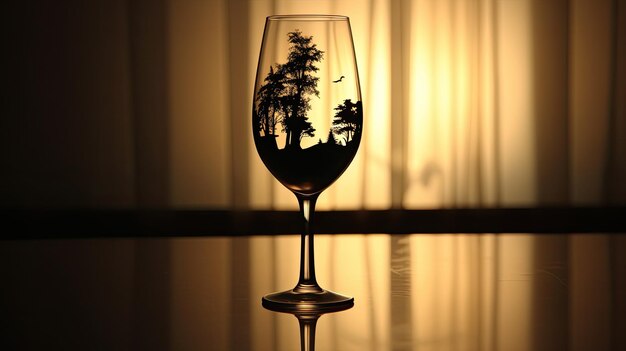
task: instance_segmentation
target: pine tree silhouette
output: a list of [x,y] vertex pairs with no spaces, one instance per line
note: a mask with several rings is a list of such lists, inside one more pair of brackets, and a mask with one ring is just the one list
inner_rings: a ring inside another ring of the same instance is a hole
[[341,135],[345,135],[346,144],[352,140],[356,134],[360,134],[362,122],[362,104],[360,100],[354,103],[350,99],[346,99],[342,104],[340,104],[334,109],[336,112],[332,122],[333,126],[331,129],[335,134]]
[[333,128],[331,128],[328,135],[327,141],[326,143],[330,145],[337,145],[338,143],[336,139],[335,138],[334,133],[332,129]]
[[300,143],[304,137],[314,137],[316,132],[306,114],[310,109],[310,95],[320,96],[317,87],[319,78],[312,75],[320,69],[315,64],[323,59],[323,53],[312,40],[313,36],[305,36],[298,30],[288,33],[288,40],[291,45],[289,49],[288,60],[285,64],[277,64],[275,68],[270,66],[270,71],[264,80],[264,84],[259,89],[255,98],[257,103],[255,111],[256,128],[263,137],[275,137],[275,129],[277,122],[283,126],[281,131],[286,133],[285,148],[301,149]]
[[301,31],[296,30],[288,34],[288,40],[291,45],[289,50],[288,61],[284,66],[289,93],[293,96],[291,110],[291,114],[285,118],[287,136],[286,147],[291,147],[300,148],[301,139],[306,136],[313,137],[315,131],[308,119],[306,112],[310,109],[309,96],[312,95],[319,97],[319,92],[317,89],[319,78],[312,75],[320,69],[315,64],[323,59],[323,52],[317,48],[317,45],[312,42],[313,36],[303,36]]

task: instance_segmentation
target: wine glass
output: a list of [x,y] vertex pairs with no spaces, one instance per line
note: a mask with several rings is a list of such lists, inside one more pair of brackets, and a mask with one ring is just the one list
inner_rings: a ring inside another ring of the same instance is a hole
[[320,193],[334,182],[346,169],[356,154],[361,139],[363,116],[359,81],[350,25],[348,17],[333,15],[282,15],[267,17],[257,70],[253,99],[252,128],[256,148],[262,160],[274,177],[295,194],[298,200],[304,228],[301,238],[301,254],[299,280],[294,289],[265,295],[262,300],[264,306],[297,311],[330,309],[353,304],[353,299],[321,288],[317,283],[314,264],[314,239],[311,227],[316,201]]

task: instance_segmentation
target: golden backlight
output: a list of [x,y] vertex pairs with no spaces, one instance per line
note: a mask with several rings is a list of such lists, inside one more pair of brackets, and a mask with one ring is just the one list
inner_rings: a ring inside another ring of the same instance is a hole
[[[611,140],[606,132],[609,107],[608,41],[603,36],[610,26],[604,19],[596,31],[600,39],[596,43],[585,36],[567,38],[568,22],[574,34],[583,32],[611,13],[604,1],[596,5],[597,16],[587,18],[591,5],[574,2],[571,23],[559,2],[540,3],[529,1],[425,1],[254,1],[244,6],[222,2],[198,3],[172,2],[169,9],[169,81],[170,197],[173,206],[193,206],[294,209],[293,196],[268,174],[255,152],[250,130],[251,98],[265,16],[277,13],[338,13],[350,16],[364,105],[364,136],[357,156],[343,176],[321,196],[317,209],[382,209],[391,207],[422,208],[461,206],[533,206],[539,204],[587,203],[601,201],[604,158],[601,154]],[[593,50],[594,60],[584,55]],[[324,136],[317,136],[308,141],[314,142]],[[320,87],[322,94],[330,87]],[[336,78],[322,77],[326,82]]]

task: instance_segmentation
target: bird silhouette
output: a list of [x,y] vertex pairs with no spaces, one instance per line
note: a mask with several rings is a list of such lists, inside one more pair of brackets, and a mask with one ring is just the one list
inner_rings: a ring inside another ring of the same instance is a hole
[[337,83],[341,82],[343,78],[344,78],[346,77],[342,75],[338,80],[333,81],[333,83]]

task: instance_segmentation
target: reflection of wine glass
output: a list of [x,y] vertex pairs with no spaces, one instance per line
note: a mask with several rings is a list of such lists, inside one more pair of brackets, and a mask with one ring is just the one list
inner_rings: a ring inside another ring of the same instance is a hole
[[301,256],[299,280],[294,289],[267,295],[262,299],[265,306],[287,306],[293,310],[307,310],[349,305],[353,305],[353,299],[321,288],[316,281],[314,262],[314,242],[310,227],[318,195],[342,174],[355,156],[361,139],[363,115],[360,89],[349,19],[344,16],[316,15],[292,15],[288,16],[269,16],[266,21],[255,84],[252,125],[255,144],[260,157],[273,176],[296,195],[305,227],[301,239]]
[[318,319],[324,314],[342,311],[351,308],[352,304],[344,305],[342,306],[338,306],[316,310],[296,310],[288,308],[282,308],[276,305],[267,308],[276,312],[291,313],[298,319],[300,330],[300,337],[301,351],[315,351],[315,332]]

